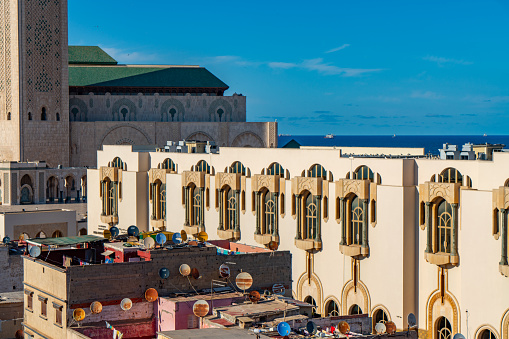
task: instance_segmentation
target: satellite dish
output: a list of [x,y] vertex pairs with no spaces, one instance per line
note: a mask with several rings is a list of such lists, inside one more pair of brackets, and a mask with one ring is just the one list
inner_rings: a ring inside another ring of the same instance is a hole
[[146,290],[145,295],[145,299],[149,302],[153,302],[157,300],[158,298],[158,294],[157,290],[153,288],[150,288]]
[[284,336],[289,335],[291,331],[291,329],[290,325],[286,322],[280,322],[277,326],[277,330],[279,335]]
[[189,265],[185,264],[183,264],[179,266],[179,271],[182,276],[189,276],[190,272],[191,274],[191,269]]
[[166,235],[162,233],[158,233],[156,236],[156,242],[161,245],[165,245],[164,244],[167,240]]
[[120,305],[121,309],[125,311],[127,311],[131,309],[132,307],[132,303],[131,299],[127,298],[125,298],[121,301]]
[[308,321],[306,325],[306,328],[309,333],[315,335],[317,331],[317,325],[312,321]]
[[208,314],[209,310],[209,304],[204,300],[199,300],[195,302],[193,306],[193,312],[196,316],[201,318],[206,316]]
[[73,311],[73,319],[78,322],[84,320],[85,316],[85,312],[82,308],[78,308]]
[[198,239],[200,242],[204,242],[208,240],[208,234],[204,231],[200,231],[198,235]]
[[154,248],[155,244],[155,240],[151,237],[146,237],[143,241],[145,248],[150,249]]
[[99,301],[95,301],[91,303],[90,308],[90,309],[93,314],[97,314],[101,313],[102,309],[102,305]]
[[385,324],[384,324],[380,322],[375,325],[375,330],[377,334],[382,334],[386,332],[386,328]]
[[385,323],[386,331],[389,334],[393,334],[395,333],[397,328],[396,327],[395,323],[391,321],[389,321]]
[[453,339],[465,339],[465,336],[460,333],[458,333],[454,335]]
[[159,275],[161,279],[166,279],[170,276],[170,272],[169,269],[162,267],[159,271]]
[[285,291],[285,289],[284,285],[280,283],[277,283],[272,286],[272,293],[278,295],[284,295]]
[[186,234],[185,230],[181,230],[181,233],[180,231],[182,241],[186,241],[187,239],[187,232]]
[[199,279],[200,278],[200,274],[198,269],[196,268],[192,268],[191,271],[190,275],[195,279]]
[[[111,234],[112,239],[113,238],[117,237],[120,233],[120,231],[118,227],[114,226],[112,226],[109,230]],[[131,235],[130,233],[129,235]]]
[[139,230],[137,226],[133,225],[131,226],[129,226],[127,230],[129,236],[133,236],[137,237],[139,234]]
[[18,339],[22,339],[24,338],[24,334],[22,329],[18,329],[15,333],[15,338]]
[[261,297],[259,292],[257,291],[251,291],[249,294],[249,298],[252,303],[257,303],[260,299]]
[[6,244],[10,243],[11,239],[9,238],[11,237],[5,236],[2,241],[5,245]]
[[339,322],[337,329],[338,328],[341,334],[346,334],[350,332],[350,327],[348,323],[344,321]]
[[174,244],[178,244],[182,242],[181,234],[177,232],[173,234],[172,239],[172,240]]
[[268,248],[273,251],[276,251],[278,248],[279,244],[275,241],[270,241],[268,245]]
[[253,282],[252,276],[248,273],[246,272],[242,272],[238,274],[236,278],[236,284],[241,290],[245,291],[251,287]]
[[417,324],[416,318],[414,314],[412,313],[411,312],[408,316],[407,320],[408,322],[408,326],[411,328],[416,326]]
[[103,233],[103,237],[107,239],[108,239],[112,238],[112,234],[111,234],[110,230],[104,230]]
[[30,256],[36,258],[40,256],[41,252],[41,248],[37,246],[32,246],[29,251]]
[[230,275],[230,268],[225,264],[221,264],[219,268],[219,274],[221,278],[228,278]]

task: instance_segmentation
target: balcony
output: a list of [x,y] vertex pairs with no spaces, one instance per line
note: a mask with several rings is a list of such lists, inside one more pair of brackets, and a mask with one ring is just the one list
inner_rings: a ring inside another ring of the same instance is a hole
[[152,220],[151,218],[150,223],[151,227],[157,228],[160,229],[165,229],[166,223],[164,219]]
[[453,256],[447,253],[425,253],[424,258],[425,256],[425,260],[431,264],[434,264],[438,266],[445,266],[443,267],[452,266],[458,266],[459,262],[459,255]]
[[221,239],[235,241],[240,239],[240,231],[230,230],[217,230],[217,233],[218,235]]
[[189,226],[184,225],[184,231],[189,235],[196,235],[202,231],[205,231],[205,226],[201,227],[198,225],[191,225],[193,226],[187,225]]
[[108,215],[101,215],[100,219],[102,223],[111,224],[118,224],[118,216]]
[[258,243],[262,245],[267,245],[272,241],[279,243],[279,236],[275,236],[271,234],[254,234],[254,240]]
[[295,239],[295,246],[300,249],[308,251],[318,251],[322,249],[322,242],[314,239]]
[[509,277],[509,265],[499,265],[499,269],[500,273],[506,277]]
[[369,256],[369,247],[363,247],[360,245],[355,245],[339,245],[339,249],[341,253],[347,256],[349,256],[356,259],[361,259],[365,257]]

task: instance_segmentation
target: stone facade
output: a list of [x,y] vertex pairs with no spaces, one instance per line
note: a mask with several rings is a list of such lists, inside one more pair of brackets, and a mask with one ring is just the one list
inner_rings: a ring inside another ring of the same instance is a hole
[[0,280],[0,292],[4,292],[23,291],[23,260],[21,255],[17,254],[10,254],[8,246],[0,245],[0,270],[2,273],[2,277]]

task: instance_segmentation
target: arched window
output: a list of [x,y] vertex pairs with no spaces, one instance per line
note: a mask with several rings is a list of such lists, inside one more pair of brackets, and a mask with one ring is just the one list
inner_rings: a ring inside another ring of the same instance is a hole
[[339,316],[339,308],[337,304],[334,300],[329,300],[331,301],[328,301],[325,307],[326,313],[325,311],[325,316]]
[[375,325],[379,323],[385,323],[389,321],[388,316],[384,310],[380,308],[376,310],[373,315],[373,328],[375,328]]
[[495,334],[490,330],[489,329],[485,329],[478,335],[478,339],[497,339]]
[[438,182],[447,183],[458,183],[462,184],[463,180],[463,176],[462,175],[459,171],[454,168],[446,168],[446,169],[442,171],[440,175],[438,177]]
[[284,177],[284,169],[279,163],[275,162],[276,163],[272,163],[267,169],[267,175],[279,175],[283,177]]
[[117,157],[115,157],[111,163],[111,166],[108,167],[112,167],[119,168],[125,170],[127,169],[125,168],[124,167],[124,163],[121,158]]
[[451,339],[452,337],[452,327],[450,323],[447,318],[443,317],[442,317],[437,320],[436,332],[435,335],[435,339]]
[[52,237],[53,238],[63,237],[63,233],[61,231],[57,230],[53,232]]
[[316,178],[320,177],[324,180],[326,180],[327,176],[327,173],[325,169],[321,165],[317,164],[315,164],[309,169],[310,177]]
[[36,238],[45,238],[47,237],[45,233],[46,232],[41,231],[36,234]]
[[43,107],[41,113],[41,120],[43,121],[47,120],[47,116],[46,109],[47,108]]
[[195,171],[202,172],[206,172],[204,173],[210,174],[210,168],[209,164],[205,161],[204,160],[200,160],[195,167]]
[[7,120],[11,120],[11,114],[9,111],[7,115]]
[[224,110],[222,108],[218,108],[220,109],[216,109],[218,110],[216,111],[219,117],[219,121],[222,121],[222,117],[224,113]]
[[437,207],[437,252],[451,254],[452,218],[452,206],[444,200]]
[[201,212],[201,193],[198,187],[194,186],[192,190],[192,204],[193,208],[192,209],[192,216],[191,221],[192,219],[192,225],[198,225],[200,224]]
[[20,234],[19,239],[20,240],[25,241],[29,239],[30,239],[30,237],[28,233],[24,232]]
[[261,229],[262,234],[274,234],[276,223],[276,215],[275,211],[276,207],[274,199],[272,193],[266,190],[262,193],[263,195],[263,216],[264,216]]
[[171,117],[171,121],[174,121],[174,118],[177,112],[175,108],[171,108],[169,111],[169,113]]
[[236,197],[232,189],[230,188],[229,188],[226,194],[227,210],[227,212],[226,217],[227,215],[226,225],[228,230],[234,230],[237,222],[237,202]]
[[60,121],[60,114],[58,113],[56,113],[56,121]]
[[350,212],[351,210],[350,217],[349,244],[361,245],[362,243],[364,212],[363,207],[360,200],[357,196],[353,196],[350,202],[351,205]]
[[118,182],[112,182],[107,176],[101,183],[102,210],[102,216],[111,216],[118,217],[118,208],[117,210],[118,202]]
[[87,230],[86,228],[82,228],[81,230],[80,228],[78,235],[80,236],[87,235]]
[[167,158],[160,164],[160,168],[163,169],[172,170],[170,171],[175,171],[175,167],[176,168],[174,161],[169,158]]
[[120,113],[122,116],[123,121],[128,121],[129,119],[128,120],[129,116],[128,118],[129,110],[125,107],[123,107],[120,111]]
[[230,166],[230,169],[231,173],[239,173],[244,176],[246,175],[246,169],[244,165],[241,162],[237,161]]
[[304,303],[305,302],[309,304],[313,305],[312,311],[312,315],[314,318],[317,314],[317,304],[315,300],[312,296],[308,296],[304,299]]
[[165,220],[166,216],[166,193],[165,186],[158,178],[154,183],[151,184],[151,190],[152,198],[151,196],[152,204],[152,220]]
[[46,198],[48,203],[54,202],[57,198],[58,200],[59,189],[59,185],[58,180],[55,176],[51,176],[47,181],[46,188]]
[[304,235],[304,239],[315,239],[317,232],[317,208],[318,210],[316,198],[312,194],[308,192],[305,198],[305,227],[303,235]]
[[350,310],[349,315],[354,315],[363,314],[362,310],[357,304],[353,304],[355,305],[351,306]]
[[30,111],[28,114],[28,120],[32,120],[32,114]]
[[360,180],[369,180],[372,182],[374,182],[374,174],[370,168],[366,166],[363,165],[356,169],[353,175],[353,179]]
[[73,107],[71,110],[72,115],[73,119],[71,120],[75,121],[79,121],[77,119],[79,111],[80,110],[76,107]]

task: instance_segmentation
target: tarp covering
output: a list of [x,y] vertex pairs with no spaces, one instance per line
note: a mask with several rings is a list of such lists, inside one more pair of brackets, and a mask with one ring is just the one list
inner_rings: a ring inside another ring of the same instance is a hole
[[39,246],[41,245],[50,246],[66,246],[97,241],[105,241],[105,238],[93,235],[84,235],[82,236],[61,237],[55,238],[36,238],[27,240],[27,244],[28,243]]

